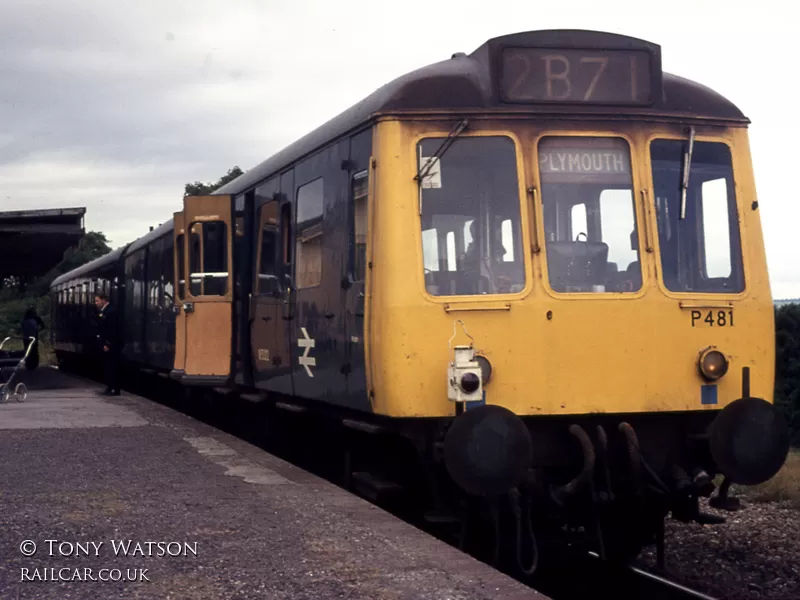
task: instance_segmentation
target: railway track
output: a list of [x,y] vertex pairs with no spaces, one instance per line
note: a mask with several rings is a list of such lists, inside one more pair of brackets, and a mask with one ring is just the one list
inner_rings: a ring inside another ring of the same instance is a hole
[[614,568],[603,562],[594,552],[561,568],[554,568],[545,576],[539,577],[532,585],[538,590],[556,600],[589,599],[609,597],[618,600],[719,600],[701,591],[682,584],[668,574],[658,574],[643,566],[635,565]]
[[[547,569],[531,577],[524,577],[510,569],[498,569],[555,600],[566,600],[607,597],[616,600],[718,600],[700,591],[683,585],[667,574],[656,574],[643,565],[630,565],[614,568],[592,551],[580,558],[573,554],[568,558],[549,560]],[[290,441],[298,439],[291,425],[303,417],[289,405],[284,408],[288,418],[281,421],[278,439],[267,439],[262,432],[263,416],[252,404],[245,401],[237,403],[240,410],[229,410],[233,403],[225,402],[226,411],[219,411],[208,406],[173,401],[175,397],[141,379],[132,391],[153,401],[161,403],[255,445],[274,455],[343,488],[342,465],[332,447],[338,440],[325,437],[324,432],[304,430],[305,439],[313,439],[313,443],[295,444]],[[351,491],[407,522],[457,547],[457,539],[430,522],[414,517],[414,513],[406,503],[384,503],[369,493],[365,493],[364,488],[376,489],[380,484],[361,481],[350,485]],[[490,551],[487,556],[471,555],[494,567]]]

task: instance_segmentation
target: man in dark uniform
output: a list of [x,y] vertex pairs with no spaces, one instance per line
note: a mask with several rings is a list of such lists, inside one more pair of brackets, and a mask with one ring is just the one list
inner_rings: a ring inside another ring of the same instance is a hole
[[118,326],[118,314],[114,306],[110,304],[108,296],[104,293],[98,292],[95,296],[95,305],[98,310],[98,333],[97,340],[102,349],[104,372],[104,377],[107,389],[101,394],[111,396],[116,396],[120,395],[119,375],[121,355],[121,341]]

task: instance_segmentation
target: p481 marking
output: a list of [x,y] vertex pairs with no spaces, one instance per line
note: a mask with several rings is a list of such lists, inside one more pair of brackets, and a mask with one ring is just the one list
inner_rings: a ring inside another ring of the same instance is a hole
[[691,311],[691,321],[692,327],[706,326],[711,327],[730,327],[734,326],[734,315],[733,310],[717,310],[713,309],[708,311],[694,310]]

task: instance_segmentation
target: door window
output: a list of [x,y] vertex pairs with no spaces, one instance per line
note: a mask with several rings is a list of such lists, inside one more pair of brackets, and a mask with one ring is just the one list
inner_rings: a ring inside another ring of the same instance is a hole
[[194,222],[189,229],[191,233],[190,242],[190,278],[191,292],[193,296],[223,296],[227,294],[228,288],[228,235],[226,223],[222,221]]
[[277,267],[279,242],[278,203],[273,201],[261,206],[260,211],[260,231],[258,265],[258,282],[256,288],[258,294],[276,294],[280,289],[280,283],[278,279],[278,271]]
[[317,286],[321,282],[323,243],[323,179],[319,178],[300,187],[297,196],[297,230],[296,253],[296,288],[301,289]]

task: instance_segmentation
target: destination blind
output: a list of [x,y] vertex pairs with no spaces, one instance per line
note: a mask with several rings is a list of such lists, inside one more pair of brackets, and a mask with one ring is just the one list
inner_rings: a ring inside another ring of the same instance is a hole
[[505,48],[501,56],[501,94],[504,100],[510,102],[523,102],[636,105],[646,105],[652,102],[651,54],[641,50],[600,50],[533,48]]
[[630,156],[627,143],[623,139],[613,138],[547,137],[539,143],[539,166],[542,183],[587,182],[611,184],[615,183],[630,184],[631,178]]

